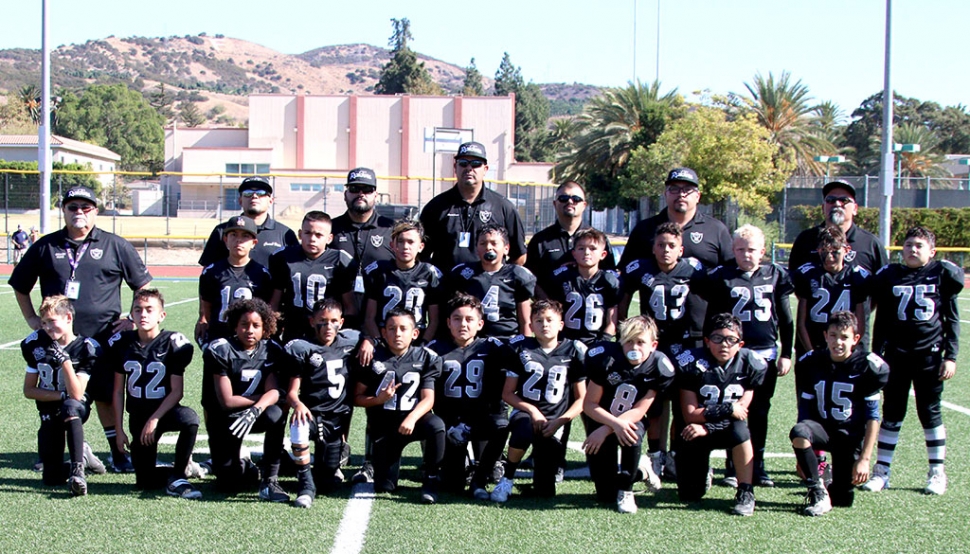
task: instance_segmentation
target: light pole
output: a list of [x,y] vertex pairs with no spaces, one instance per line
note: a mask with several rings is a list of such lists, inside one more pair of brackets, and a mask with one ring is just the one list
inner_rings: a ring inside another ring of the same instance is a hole
[[817,162],[822,162],[826,164],[826,183],[830,182],[830,163],[835,163],[837,164],[845,162],[845,157],[840,155],[834,156],[816,156],[812,159]]
[[[920,144],[907,144],[893,143],[893,153],[916,153],[920,152]],[[901,189],[901,167],[902,155],[896,156],[897,168],[896,176],[897,178],[897,189]]]

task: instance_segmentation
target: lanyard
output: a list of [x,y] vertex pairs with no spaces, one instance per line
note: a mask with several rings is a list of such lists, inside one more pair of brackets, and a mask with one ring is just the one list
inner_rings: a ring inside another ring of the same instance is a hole
[[82,258],[88,249],[90,242],[90,238],[86,238],[78,248],[76,257],[69,241],[65,243],[65,250],[71,270],[70,281],[76,281],[76,271]]

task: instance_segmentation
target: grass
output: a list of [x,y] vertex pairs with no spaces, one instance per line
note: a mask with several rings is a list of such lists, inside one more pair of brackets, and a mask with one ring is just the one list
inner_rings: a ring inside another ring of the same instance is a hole
[[[495,552],[499,551],[546,552],[698,552],[893,551],[898,552],[965,551],[970,539],[965,522],[970,475],[966,454],[970,448],[970,416],[944,408],[948,435],[950,489],[943,498],[922,495],[926,468],[925,445],[911,404],[893,468],[893,489],[879,494],[858,493],[853,509],[838,509],[824,518],[810,519],[797,514],[804,490],[794,473],[794,460],[789,457],[770,457],[767,465],[779,486],[758,491],[756,516],[742,519],[728,515],[734,491],[716,486],[703,502],[690,506],[679,502],[674,485],[668,482],[658,495],[637,494],[640,513],[627,517],[594,502],[592,484],[586,479],[567,479],[554,500],[529,499],[517,492],[505,506],[488,505],[445,494],[437,506],[417,505],[419,447],[413,444],[407,448],[402,493],[376,496],[366,537],[364,552]],[[180,501],[155,492],[136,492],[133,475],[90,476],[88,497],[70,498],[65,488],[44,488],[39,475],[29,469],[35,460],[37,417],[33,403],[21,395],[23,361],[16,343],[0,350],[0,363],[8,377],[0,383],[0,516],[5,532],[0,535],[0,551],[5,553],[53,550],[95,552],[147,552],[330,551],[350,492],[348,487],[331,497],[319,498],[310,511],[258,502],[254,493],[227,498],[215,492],[209,480],[199,485],[205,496],[201,502]],[[780,379],[773,406],[768,452],[788,455],[791,451],[786,437],[795,417],[793,378]],[[0,293],[0,346],[20,340],[28,333],[9,289]],[[965,374],[968,355],[964,348],[956,378],[947,384],[944,400],[970,408],[970,378]],[[170,306],[165,327],[191,334],[196,312],[195,302]],[[197,353],[186,375],[186,403],[200,412],[201,356]],[[193,281],[157,280],[169,303],[194,298],[197,284]],[[86,425],[87,439],[103,458],[107,444],[94,416]],[[364,416],[361,412],[353,424],[354,464],[360,460]],[[582,454],[570,449],[569,468],[579,470],[584,466]],[[174,447],[170,443],[162,447],[162,460],[169,460]],[[284,478],[283,484],[292,494],[296,480]],[[574,426],[572,441],[582,440],[580,426]],[[712,464],[720,470],[721,459],[715,458]],[[208,447],[202,439],[196,448]]]

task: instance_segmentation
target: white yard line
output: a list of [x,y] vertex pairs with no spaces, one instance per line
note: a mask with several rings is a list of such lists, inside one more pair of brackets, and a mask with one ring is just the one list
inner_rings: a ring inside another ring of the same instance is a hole
[[[956,411],[965,415],[970,416],[970,409],[962,406],[945,401],[941,401],[942,406],[952,410]],[[915,397],[915,391],[911,389],[909,395]]]
[[363,548],[375,496],[373,484],[367,483],[355,484],[349,499],[335,537],[331,553],[336,554],[358,554]]

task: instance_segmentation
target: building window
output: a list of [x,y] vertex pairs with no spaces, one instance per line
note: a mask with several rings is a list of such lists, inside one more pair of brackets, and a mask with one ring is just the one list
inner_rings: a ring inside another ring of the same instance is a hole
[[256,172],[254,173],[261,175],[270,173],[270,165],[268,164],[256,164]]
[[323,184],[305,183],[291,183],[290,188],[291,192],[314,192],[314,193],[323,191]]
[[225,173],[230,174],[255,175],[264,175],[270,173],[270,164],[233,163],[225,163]]
[[236,163],[234,164],[228,162],[225,166],[225,173],[230,174],[236,174],[240,173],[239,168],[240,170],[240,164]]

